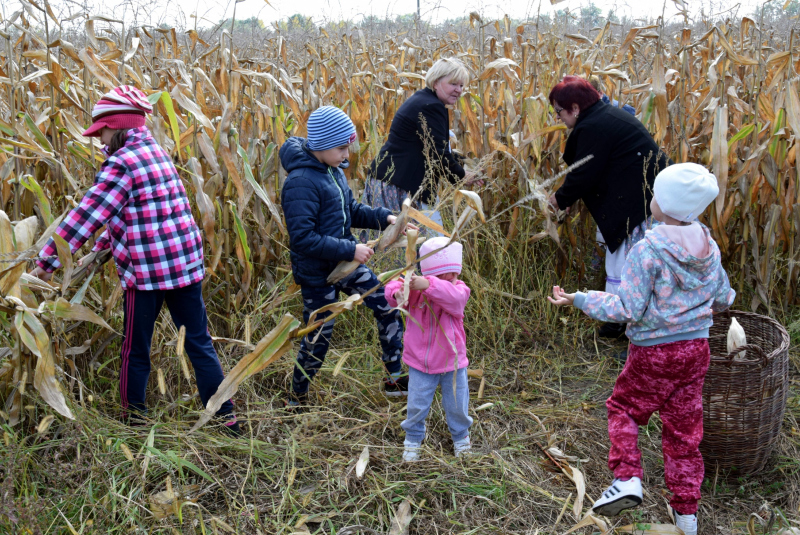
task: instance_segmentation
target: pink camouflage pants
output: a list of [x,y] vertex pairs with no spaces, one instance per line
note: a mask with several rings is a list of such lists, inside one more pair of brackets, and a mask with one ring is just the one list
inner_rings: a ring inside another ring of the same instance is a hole
[[627,362],[616,382],[612,395],[607,401],[609,434],[611,445],[609,453],[609,467],[614,473],[615,478],[624,479],[643,476],[640,451],[637,446],[638,426],[646,425],[653,412],[659,411],[662,422],[662,443],[666,484],[673,494],[669,505],[681,514],[693,514],[697,511],[701,485],[704,477],[704,463],[698,448],[703,436],[703,419],[702,392],[704,380],[710,361],[710,352],[707,338],[675,342],[646,347],[631,345]]

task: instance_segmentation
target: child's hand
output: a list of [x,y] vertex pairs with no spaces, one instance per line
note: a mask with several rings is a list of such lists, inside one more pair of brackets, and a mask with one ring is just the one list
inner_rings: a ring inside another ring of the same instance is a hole
[[355,249],[354,260],[362,264],[366,263],[371,257],[374,253],[373,249],[362,244],[357,244]]
[[558,286],[553,286],[553,297],[547,297],[548,301],[556,306],[573,305],[575,297],[575,293],[566,293],[563,289]]
[[49,273],[40,267],[36,266],[30,273],[30,275],[38,278],[43,281],[47,282],[52,278],[52,273]]
[[395,292],[393,297],[398,304],[398,306],[403,304],[404,301],[403,296],[403,291],[401,290],[397,290],[399,291]]
[[410,285],[410,289],[418,291],[422,291],[430,287],[430,283],[425,277],[421,277],[416,275],[412,275]]

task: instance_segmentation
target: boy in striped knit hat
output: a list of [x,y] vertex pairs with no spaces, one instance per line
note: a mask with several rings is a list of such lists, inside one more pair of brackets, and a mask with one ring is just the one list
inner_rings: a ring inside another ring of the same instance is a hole
[[[292,137],[279,150],[281,162],[288,175],[281,191],[281,202],[289,234],[292,269],[295,281],[301,288],[304,306],[304,319],[307,323],[312,312],[337,301],[339,292],[349,295],[364,293],[380,284],[374,273],[364,265],[374,253],[372,249],[357,242],[351,231],[351,226],[368,229],[383,229],[395,222],[396,217],[386,208],[372,208],[355,201],[342,169],[348,167],[349,146],[356,141],[356,128],[344,112],[334,106],[324,106],[311,113],[307,124],[308,138]],[[401,376],[401,364],[403,325],[398,311],[392,310],[381,288],[365,298],[364,303],[372,310],[377,323],[383,361],[388,374],[384,381],[385,394],[389,396],[407,395],[407,376]],[[310,381],[320,368],[328,350],[334,321],[332,320],[302,339],[293,377],[292,388],[287,404],[288,408],[306,404]],[[339,262],[356,260],[362,264],[350,275],[332,286],[326,279]],[[319,320],[327,317],[330,313],[318,314]]]
[[[107,158],[95,178],[93,185],[54,232],[69,244],[72,254],[105,226],[104,230],[96,241],[93,250],[111,249],[124,292],[124,339],[121,350],[120,396],[124,419],[141,424],[146,413],[145,395],[150,369],[150,348],[155,322],[165,301],[176,328],[186,327],[185,348],[195,372],[199,395],[204,407],[225,377],[207,329],[207,318],[201,286],[204,275],[202,237],[191,212],[191,208],[179,176],[170,156],[154,139],[145,124],[146,115],[152,113],[152,107],[142,91],[132,86],[119,86],[104,95],[92,110],[93,123],[82,135],[89,137],[99,137],[104,145]],[[32,274],[47,280],[60,265],[54,240],[50,238],[44,247]],[[230,399],[223,403],[217,414],[225,432],[234,435],[241,434]]]

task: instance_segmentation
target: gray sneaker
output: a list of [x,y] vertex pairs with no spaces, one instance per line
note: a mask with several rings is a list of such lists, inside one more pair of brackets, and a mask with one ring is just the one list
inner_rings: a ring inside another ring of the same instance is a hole
[[675,519],[675,525],[684,532],[685,535],[697,535],[697,515],[693,514],[683,515],[673,510],[674,515]]
[[457,441],[454,441],[454,453],[456,457],[460,457],[471,452],[471,444],[469,434],[467,436]]
[[421,443],[411,442],[407,440],[404,443],[403,462],[416,462],[420,460]]

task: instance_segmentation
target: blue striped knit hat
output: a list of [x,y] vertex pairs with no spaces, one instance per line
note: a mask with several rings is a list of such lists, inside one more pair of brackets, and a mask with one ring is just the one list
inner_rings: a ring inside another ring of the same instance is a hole
[[339,108],[332,106],[323,106],[312,112],[307,122],[308,142],[308,149],[314,151],[321,151],[350,144],[356,141],[356,128],[348,116]]

